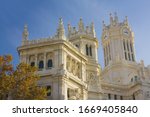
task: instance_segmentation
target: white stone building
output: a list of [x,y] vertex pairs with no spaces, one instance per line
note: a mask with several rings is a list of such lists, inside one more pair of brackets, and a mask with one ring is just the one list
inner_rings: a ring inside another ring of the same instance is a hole
[[65,100],[70,99],[109,99],[150,99],[150,66],[146,67],[144,66],[144,62],[138,63],[136,62],[136,58],[134,46],[134,35],[128,23],[127,17],[122,23],[119,22],[116,13],[115,16],[110,16],[110,25],[106,26],[103,21],[102,43],[104,55],[104,60],[105,66],[103,70],[101,68],[98,62],[98,40],[95,33],[94,24],[85,27],[81,18],[78,24],[78,29],[68,24],[68,33],[66,37],[62,19],[60,18],[58,27],[56,35],[52,37],[44,38],[37,40],[28,40],[28,33],[27,26],[24,27],[23,37],[22,42],[22,46],[18,47],[18,51],[20,58],[20,62],[24,62],[29,64],[32,66],[37,66],[39,69],[38,74],[42,77],[37,84],[41,86],[46,86],[49,92],[47,93],[48,99],[61,99]]

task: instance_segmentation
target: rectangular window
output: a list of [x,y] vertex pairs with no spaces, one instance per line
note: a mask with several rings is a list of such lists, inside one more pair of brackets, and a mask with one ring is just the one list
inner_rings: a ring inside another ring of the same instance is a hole
[[123,100],[123,96],[120,96],[120,100]]
[[128,53],[129,62],[131,60],[130,53]]
[[127,48],[129,52],[129,45],[127,41]]
[[69,93],[69,87],[67,90],[67,97],[69,100],[70,97],[70,93],[69,95],[70,91]]
[[130,47],[132,53],[133,51],[132,44],[130,42]]
[[125,60],[127,60],[127,55],[125,51]]
[[133,100],[135,100],[135,95],[133,93]]
[[86,55],[88,56],[89,55],[88,50],[88,45],[86,45]]
[[44,61],[42,60],[40,61],[39,62],[39,68],[40,70],[44,68]]
[[125,41],[123,41],[124,50],[126,50]]
[[117,100],[117,95],[114,95],[114,99]]
[[111,99],[111,94],[108,94],[108,99]]
[[89,51],[91,57],[92,55],[92,47],[91,46],[89,47],[90,53]]
[[52,59],[50,59],[49,58],[48,63],[47,67],[49,68],[52,68],[53,66],[53,64]]

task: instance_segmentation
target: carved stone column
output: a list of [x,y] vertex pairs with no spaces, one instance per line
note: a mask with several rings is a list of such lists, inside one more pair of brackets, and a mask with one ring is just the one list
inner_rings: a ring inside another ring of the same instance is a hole
[[38,56],[39,55],[35,54],[35,66],[39,67],[38,66],[38,62],[37,64],[38,60]]
[[46,62],[47,64],[46,59],[46,53],[44,53],[44,68],[45,70],[47,65]]

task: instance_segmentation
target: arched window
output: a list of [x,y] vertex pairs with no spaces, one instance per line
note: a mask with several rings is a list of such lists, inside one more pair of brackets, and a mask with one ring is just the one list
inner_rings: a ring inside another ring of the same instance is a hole
[[44,67],[44,63],[42,59],[40,62],[39,60],[39,69],[43,69]]
[[35,66],[35,62],[31,62],[31,64],[30,64],[32,67]]
[[126,48],[125,41],[123,41],[124,50],[126,50]]
[[134,54],[132,52],[132,61],[136,61],[134,59]]
[[129,44],[127,40],[127,49],[129,52]]
[[88,45],[86,43],[86,55],[89,55],[88,49]]
[[53,64],[52,59],[49,59],[47,65],[48,68],[52,68],[53,66]]
[[127,53],[125,51],[125,58],[127,61]]
[[90,56],[92,56],[92,47],[90,46],[89,48],[90,52]]
[[132,44],[130,42],[130,47],[132,53],[133,51]]
[[130,53],[128,53],[129,62],[131,60]]

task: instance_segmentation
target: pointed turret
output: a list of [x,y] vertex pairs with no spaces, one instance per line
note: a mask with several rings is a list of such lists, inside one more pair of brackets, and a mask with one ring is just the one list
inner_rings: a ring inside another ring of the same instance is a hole
[[86,34],[89,34],[90,33],[89,26],[86,26]]
[[72,32],[72,28],[69,22],[68,27],[68,36],[69,38]]
[[94,23],[92,21],[90,28],[91,33],[93,37],[96,37],[95,26],[94,28]]
[[118,17],[116,11],[114,14],[114,19],[115,23],[118,23]]
[[81,17],[78,25],[78,31],[80,32],[84,32],[84,25],[82,19]]
[[128,25],[128,17],[126,15],[124,22],[125,25]]
[[25,40],[23,41],[28,40],[28,36],[29,34],[27,25],[24,25],[24,30],[22,34],[22,39]]
[[110,14],[110,23],[112,26],[113,22],[113,18],[111,12]]
[[76,31],[76,27],[73,27],[73,34],[76,34],[77,30]]
[[57,35],[59,39],[65,39],[65,31],[62,18],[60,18],[59,21],[59,25],[57,31]]
[[25,45],[27,43],[29,34],[27,25],[24,25],[24,30],[22,34],[22,45]]

